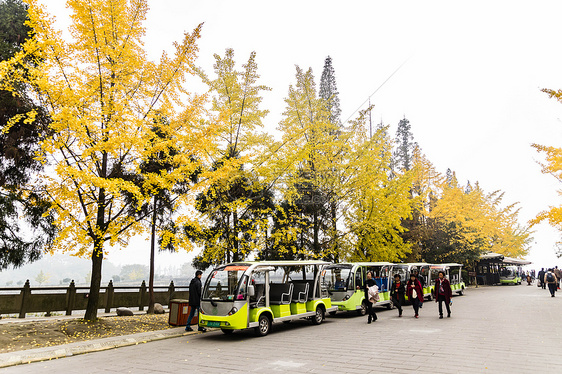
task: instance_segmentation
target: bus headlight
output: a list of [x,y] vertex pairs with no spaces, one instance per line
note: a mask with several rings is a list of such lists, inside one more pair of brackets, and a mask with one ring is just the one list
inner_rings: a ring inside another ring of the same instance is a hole
[[235,307],[233,307],[229,312],[228,314],[229,316],[234,314],[239,310]]
[[349,299],[350,299],[350,294],[349,296],[348,294],[344,296],[343,301],[345,301]]

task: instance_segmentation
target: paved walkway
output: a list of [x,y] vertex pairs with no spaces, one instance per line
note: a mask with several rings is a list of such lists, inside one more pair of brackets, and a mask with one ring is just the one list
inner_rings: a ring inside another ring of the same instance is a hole
[[537,287],[521,285],[469,289],[464,296],[453,298],[453,318],[438,320],[437,305],[426,301],[418,319],[414,319],[411,307],[406,309],[402,318],[397,318],[397,311],[378,310],[379,320],[371,325],[366,325],[366,318],[343,313],[330,317],[320,326],[313,326],[307,321],[298,321],[288,324],[275,324],[269,336],[261,338],[254,337],[252,330],[238,331],[227,337],[219,331],[184,336],[180,328],[176,329],[182,336],[140,344],[49,361],[14,366],[3,369],[2,373],[136,373],[180,373],[184,372],[205,373],[289,372],[298,373],[413,373],[525,373],[529,372],[562,373],[562,294],[551,299],[548,292]]

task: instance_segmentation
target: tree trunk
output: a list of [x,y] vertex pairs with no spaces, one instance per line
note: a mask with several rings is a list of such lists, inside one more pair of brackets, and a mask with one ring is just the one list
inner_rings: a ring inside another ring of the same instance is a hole
[[316,256],[320,253],[319,238],[319,230],[318,213],[316,207],[316,205],[314,205],[313,222],[313,250]]
[[231,250],[230,245],[231,234],[230,227],[230,212],[227,217],[227,225],[228,229],[227,234],[227,240],[226,259],[226,263],[230,263],[231,262],[231,258],[230,254]]
[[334,197],[332,197],[330,205],[331,210],[332,228],[333,235],[332,240],[332,248],[333,254],[332,254],[334,262],[338,262],[339,254],[338,242],[337,233],[337,206],[335,200],[334,202]]
[[[304,240],[304,229],[301,224],[300,233],[299,231],[300,237],[300,247],[298,247],[298,253],[299,259],[303,259],[299,257],[304,253],[304,250],[305,245]],[[300,215],[301,221],[303,216],[303,215],[301,212]],[[299,244],[298,240],[297,243],[298,244]]]
[[242,260],[241,256],[239,252],[239,245],[238,232],[239,234],[238,225],[238,220],[237,213],[236,209],[233,213],[233,234],[234,232],[233,245],[234,249],[233,250],[233,262],[241,261]]
[[88,301],[84,319],[92,322],[96,321],[99,301],[99,296],[101,281],[103,254],[103,238],[98,236],[94,240],[94,249],[92,255],[92,272],[90,284],[90,291],[88,297]]
[[[105,195],[105,189],[101,187],[98,197],[98,205],[95,230],[91,235],[94,241],[94,246],[92,254],[92,271],[90,283],[90,291],[88,297],[88,301],[84,319],[87,321],[95,321],[97,318],[97,313],[99,301],[99,295],[102,273],[103,250],[105,227],[105,210],[106,206]],[[106,159],[106,155],[104,155],[103,167],[104,171],[107,164]]]
[[269,258],[269,244],[268,229],[266,225],[265,230],[265,249],[264,253],[263,260],[268,260]]
[[155,254],[155,237],[157,214],[157,198],[158,197],[154,196],[154,202],[153,206],[154,210],[151,223],[151,233],[150,256],[149,283],[149,300],[147,314],[153,314],[155,301],[154,296],[154,276]]

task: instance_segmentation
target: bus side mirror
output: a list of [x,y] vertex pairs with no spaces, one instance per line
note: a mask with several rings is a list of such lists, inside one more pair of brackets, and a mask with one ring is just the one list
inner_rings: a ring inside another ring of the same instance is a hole
[[255,289],[253,285],[249,285],[248,288],[248,294],[250,297],[254,297],[255,295]]

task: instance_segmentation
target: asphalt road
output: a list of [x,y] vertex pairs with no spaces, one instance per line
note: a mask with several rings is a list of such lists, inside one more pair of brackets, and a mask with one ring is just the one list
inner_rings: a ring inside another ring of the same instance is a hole
[[79,374],[100,373],[245,373],[249,372],[334,373],[488,373],[562,373],[562,294],[552,299],[547,291],[534,286],[519,285],[467,289],[465,296],[453,297],[452,318],[438,319],[437,304],[426,301],[418,319],[413,318],[412,306],[407,306],[401,319],[396,310],[378,309],[379,320],[367,325],[367,317],[359,317],[354,314],[338,313],[317,327],[305,320],[284,324],[275,324],[267,337],[255,337],[252,330],[237,331],[228,337],[219,331],[173,338],[49,361],[20,365],[2,369],[2,373],[75,373]]

